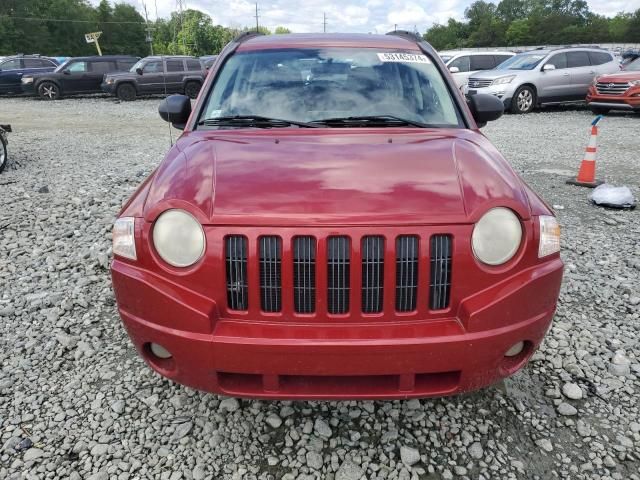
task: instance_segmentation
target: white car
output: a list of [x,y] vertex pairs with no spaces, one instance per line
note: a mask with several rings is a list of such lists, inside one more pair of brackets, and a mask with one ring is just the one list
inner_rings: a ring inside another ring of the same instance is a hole
[[485,51],[481,52],[465,51],[443,51],[438,53],[453,76],[459,88],[464,87],[471,75],[480,71],[493,69],[504,61],[515,55],[515,53],[506,51]]

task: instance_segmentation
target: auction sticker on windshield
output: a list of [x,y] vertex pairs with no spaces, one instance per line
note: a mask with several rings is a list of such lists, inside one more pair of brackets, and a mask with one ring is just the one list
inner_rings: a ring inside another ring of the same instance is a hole
[[377,53],[378,58],[382,62],[394,62],[411,63],[415,63],[430,64],[431,63],[427,56],[422,54],[405,53],[393,52],[388,52],[386,53]]

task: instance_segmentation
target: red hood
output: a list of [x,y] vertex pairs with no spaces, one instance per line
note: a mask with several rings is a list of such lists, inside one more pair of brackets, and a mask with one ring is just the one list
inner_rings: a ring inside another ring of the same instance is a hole
[[640,80],[640,71],[620,71],[622,72],[611,74],[606,74],[598,76],[597,79],[598,81],[603,83],[610,82],[616,82],[620,83],[627,82],[634,80]]
[[170,207],[189,208],[202,222],[211,224],[292,225],[468,223],[475,220],[489,207],[500,204],[514,208],[526,219],[530,213],[522,182],[486,138],[479,133],[457,129],[411,130],[391,129],[350,132],[323,129],[311,130],[286,130],[229,131],[200,131],[185,133],[174,148],[157,171],[149,190],[144,217],[151,221],[163,210]]

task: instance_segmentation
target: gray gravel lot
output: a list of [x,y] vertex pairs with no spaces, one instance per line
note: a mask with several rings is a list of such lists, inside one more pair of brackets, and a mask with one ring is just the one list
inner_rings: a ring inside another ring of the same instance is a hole
[[[121,204],[158,163],[168,147],[168,126],[156,115],[157,99],[122,104],[106,98],[71,99],[50,103],[24,98],[0,99],[0,123],[12,123],[16,132],[10,135],[10,162],[0,179],[0,361],[0,478],[14,479],[308,479],[555,479],[640,479],[640,211],[624,212],[599,209],[588,204],[588,190],[564,185],[565,176],[576,173],[589,133],[590,112],[582,109],[556,109],[524,116],[507,115],[484,130],[524,177],[556,209],[563,227],[563,255],[567,268],[556,321],[543,346],[526,369],[504,383],[470,395],[444,399],[383,402],[267,402],[226,399],[176,385],[155,375],[133,351],[116,313],[108,270],[111,224]],[[637,198],[640,192],[640,115],[613,115],[602,121],[598,169],[610,182],[629,185]]]

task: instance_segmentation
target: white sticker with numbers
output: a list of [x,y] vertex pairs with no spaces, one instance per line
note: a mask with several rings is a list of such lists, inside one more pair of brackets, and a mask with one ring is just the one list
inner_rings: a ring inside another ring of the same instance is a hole
[[409,63],[413,63],[430,64],[431,62],[427,56],[422,54],[407,53],[395,52],[387,52],[385,53],[377,53],[378,58],[382,62],[392,62]]

